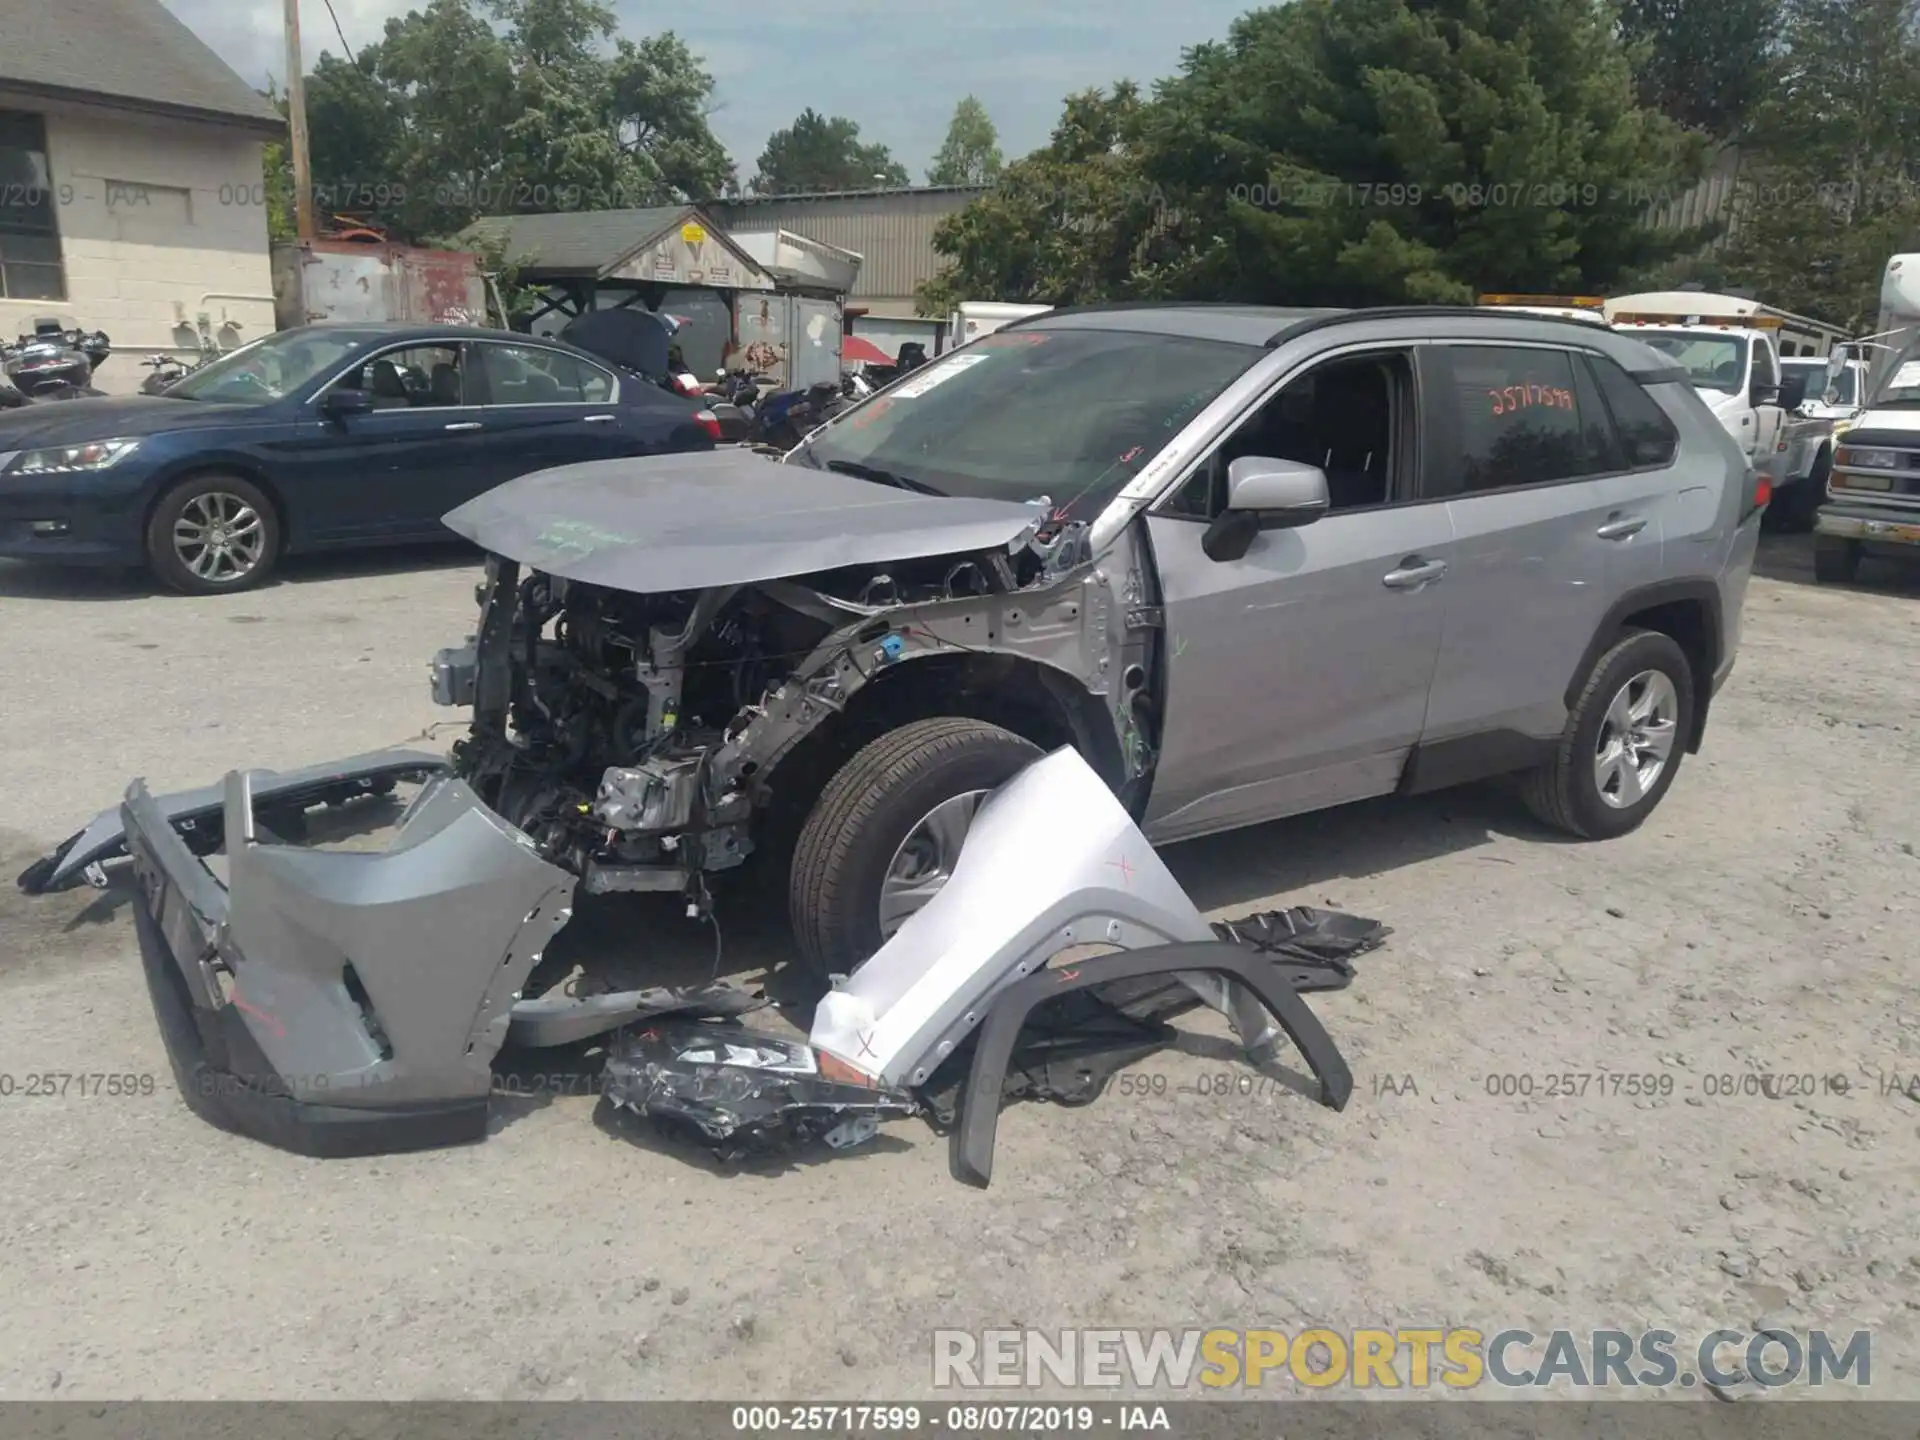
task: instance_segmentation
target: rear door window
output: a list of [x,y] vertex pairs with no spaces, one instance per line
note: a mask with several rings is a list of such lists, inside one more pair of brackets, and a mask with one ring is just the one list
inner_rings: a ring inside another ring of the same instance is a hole
[[485,360],[490,404],[496,406],[551,404],[598,404],[606,402],[614,392],[613,375],[563,352],[538,347],[488,343],[480,348]]
[[1467,494],[1574,479],[1622,469],[1616,440],[1591,384],[1582,384],[1572,352],[1551,347],[1461,345],[1440,348],[1447,382],[1443,389],[1457,432],[1440,472],[1421,488],[1425,496]]

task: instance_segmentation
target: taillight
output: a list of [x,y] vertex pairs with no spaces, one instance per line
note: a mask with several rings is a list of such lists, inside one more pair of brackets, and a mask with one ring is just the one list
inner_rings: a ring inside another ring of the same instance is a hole
[[1750,484],[1750,500],[1747,509],[1749,514],[1766,506],[1770,503],[1773,487],[1770,477],[1757,471],[1752,473]]
[[710,437],[716,441],[723,440],[723,433],[719,419],[714,413],[708,410],[703,410],[696,413],[693,418]]

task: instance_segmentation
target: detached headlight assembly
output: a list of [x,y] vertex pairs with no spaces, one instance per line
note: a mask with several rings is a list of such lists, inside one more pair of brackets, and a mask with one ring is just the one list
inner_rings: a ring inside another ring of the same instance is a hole
[[135,450],[140,442],[136,439],[124,438],[22,452],[9,467],[9,474],[46,474],[92,472],[110,468]]
[[1875,469],[1893,469],[1899,466],[1899,455],[1896,451],[1884,449],[1844,447],[1838,450],[1835,458],[1838,465],[1850,468]]

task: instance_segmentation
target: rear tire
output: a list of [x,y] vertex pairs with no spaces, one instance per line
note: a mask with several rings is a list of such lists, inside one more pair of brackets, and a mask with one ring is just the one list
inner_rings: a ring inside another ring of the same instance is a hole
[[209,472],[187,478],[165,493],[156,505],[146,528],[145,547],[149,571],[166,587],[179,593],[200,595],[239,592],[260,585],[276,568],[281,542],[279,520],[274,506],[257,486],[236,474]]
[[1849,584],[1855,580],[1862,555],[1860,542],[1835,536],[1815,535],[1813,556],[1815,579],[1821,583]]
[[[1601,655],[1573,707],[1553,759],[1520,780],[1520,793],[1528,808],[1546,824],[1582,839],[1613,839],[1637,828],[1658,805],[1677,774],[1697,712],[1695,680],[1686,654],[1670,636],[1650,631],[1631,631]],[[1649,711],[1647,725],[1617,723],[1644,707]],[[1647,760],[1664,739],[1657,771]]]
[[802,827],[789,872],[789,914],[803,964],[818,979],[851,973],[885,943],[880,919],[883,889],[910,836],[942,805],[1000,787],[1043,754],[1039,747],[1002,727],[954,716],[914,722],[881,736],[857,752],[829,781]]

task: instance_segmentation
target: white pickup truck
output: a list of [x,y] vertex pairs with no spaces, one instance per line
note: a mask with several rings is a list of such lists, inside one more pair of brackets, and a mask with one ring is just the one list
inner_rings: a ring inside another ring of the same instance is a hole
[[1775,337],[1780,322],[1769,317],[1715,318],[1699,314],[1661,315],[1624,311],[1610,316],[1613,327],[1670,356],[1691,378],[1697,392],[1751,460],[1755,470],[1770,477],[1774,495],[1768,516],[1778,528],[1801,531],[1811,528],[1815,514],[1823,500],[1831,461],[1833,420],[1801,413],[1811,383],[1808,375],[1784,372]]

